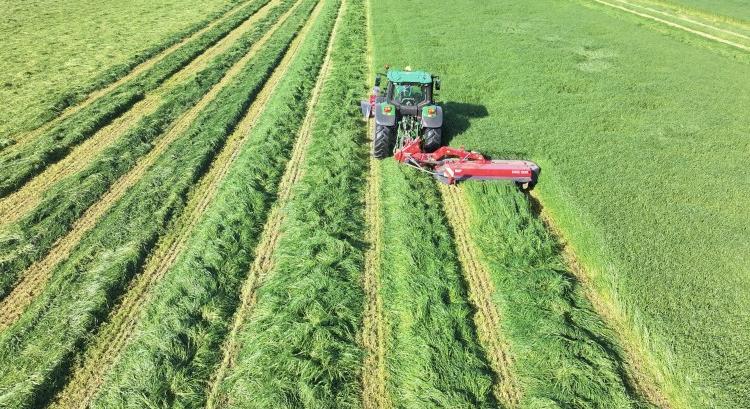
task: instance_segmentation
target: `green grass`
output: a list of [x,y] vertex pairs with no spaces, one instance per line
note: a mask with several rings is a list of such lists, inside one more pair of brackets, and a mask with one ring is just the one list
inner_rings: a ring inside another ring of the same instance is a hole
[[364,233],[363,200],[365,176],[363,166],[367,153],[363,143],[364,133],[356,102],[365,91],[362,85],[366,75],[365,54],[366,31],[363,1],[350,0],[341,23],[332,55],[332,69],[316,107],[316,119],[302,179],[295,187],[288,209],[273,268],[265,283],[258,291],[255,307],[237,335],[241,347],[236,364],[220,387],[221,398],[228,401],[227,407],[249,408],[290,407],[361,407],[360,376],[363,352],[357,341],[361,326],[364,297],[361,283],[365,244],[361,241]]
[[514,358],[514,370],[524,392],[521,407],[625,408],[630,407],[646,407],[632,391],[624,372],[621,353],[610,332],[596,314],[560,255],[560,249],[543,224],[532,212],[527,198],[511,184],[466,183],[464,191],[470,204],[470,219],[471,237],[480,250],[482,260],[489,269],[496,292],[494,300],[502,318],[500,332],[505,335]]
[[387,389],[396,407],[413,408],[436,407],[464,408],[497,407],[491,390],[493,379],[483,351],[478,344],[472,319],[473,315],[453,244],[450,229],[442,209],[442,200],[431,178],[389,160],[382,165],[381,205],[383,209],[382,263],[380,267],[380,286],[387,337],[386,344]]
[[237,4],[239,0],[211,0],[196,4],[183,0],[165,0],[157,4],[144,0],[124,2],[113,0],[92,3],[84,0],[61,2],[46,0],[23,2],[1,0],[0,7],[4,11],[0,23],[0,86],[0,137],[37,126],[54,116],[58,112],[90,91],[115,80],[128,72],[131,68],[205,25],[223,12]]
[[[452,143],[496,155],[525,157],[539,161],[543,169],[538,191],[544,205],[555,218],[583,262],[592,271],[596,289],[613,297],[667,376],[667,392],[683,397],[694,407],[737,408],[750,401],[750,365],[745,357],[750,348],[750,258],[750,219],[745,216],[750,205],[750,169],[746,166],[750,135],[745,118],[750,106],[750,66],[740,52],[718,52],[712,47],[695,46],[704,39],[684,40],[681,33],[664,34],[645,27],[640,19],[606,11],[605,7],[584,7],[582,3],[549,1],[476,3],[458,0],[427,9],[392,0],[373,3],[376,67],[388,62],[396,66],[409,65],[434,71],[443,78],[442,99],[446,101],[446,135]],[[402,13],[390,12],[398,6]]]
[[741,21],[745,24],[750,24],[750,6],[746,0],[659,0],[663,3],[683,7],[689,10],[692,9],[711,15],[715,15]]
[[[215,200],[194,232],[182,255],[154,290],[151,303],[139,325],[133,341],[109,376],[94,407],[132,407],[155,406],[203,407],[206,402],[206,385],[222,357],[222,343],[239,302],[239,291],[246,276],[264,223],[271,205],[276,198],[277,188],[306,111],[299,108],[306,105],[316,81],[316,75],[322,63],[339,2],[328,1],[303,44],[302,49],[282,81],[218,192]],[[137,402],[132,396],[142,397]]]
[[48,284],[17,322],[0,334],[0,367],[4,369],[0,377],[0,405],[15,407],[32,407],[46,400],[62,383],[67,370],[86,338],[106,315],[112,304],[125,289],[131,277],[138,272],[151,248],[161,235],[171,219],[183,209],[190,188],[206,170],[235,126],[240,120],[287,49],[298,27],[307,17],[306,10],[300,8],[271,38],[268,43],[200,115],[182,137],[173,143],[150,170],[82,240],[66,261],[56,267]]
[[[272,10],[256,24],[254,29],[241,36],[232,47],[209,63],[207,67],[164,96],[164,101],[155,112],[145,117],[93,160],[86,169],[62,180],[45,192],[44,197],[39,205],[19,221],[2,229],[2,250],[0,254],[0,298],[8,293],[23,270],[46,254],[57,240],[69,231],[76,220],[112,186],[118,179],[133,167],[140,158],[151,150],[158,139],[179,116],[191,108],[213,86],[218,83],[230,67],[244,56],[248,50],[292,5],[294,1],[286,0]],[[255,3],[242,14],[254,12],[263,3]]]
[[[143,99],[148,92],[153,90],[240,24],[264,5],[266,1],[257,1],[249,4],[227,19],[199,37],[181,47],[135,78],[121,85],[75,114],[65,119],[58,124],[29,142],[0,153],[0,169],[4,172],[0,178],[0,196],[4,196],[18,189],[27,181],[67,155],[78,144],[84,141],[113,120],[129,110],[135,103]],[[218,80],[211,77],[205,78],[199,75],[192,81],[197,81],[199,86],[207,86]],[[158,112],[150,117],[161,118],[167,116],[162,112]],[[215,66],[210,71],[204,70],[203,74],[218,71]],[[225,57],[225,61],[232,62],[231,58]],[[241,55],[235,48],[234,55]],[[175,90],[168,97],[174,98]]]

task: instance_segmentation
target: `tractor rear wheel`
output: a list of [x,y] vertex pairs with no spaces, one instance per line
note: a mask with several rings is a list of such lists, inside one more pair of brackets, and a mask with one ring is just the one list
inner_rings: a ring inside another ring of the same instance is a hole
[[442,128],[426,128],[424,135],[424,151],[430,153],[435,151],[442,146]]
[[375,129],[373,144],[373,156],[377,159],[384,159],[392,155],[395,143],[394,133],[392,127],[377,125]]

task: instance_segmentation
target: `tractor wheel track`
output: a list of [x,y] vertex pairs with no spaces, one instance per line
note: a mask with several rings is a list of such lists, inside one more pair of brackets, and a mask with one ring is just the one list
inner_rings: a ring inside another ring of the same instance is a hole
[[[193,191],[185,209],[169,234],[162,239],[156,250],[149,258],[142,272],[135,280],[119,305],[110,315],[108,322],[86,352],[81,364],[75,370],[72,378],[60,395],[54,406],[61,408],[85,408],[90,404],[106,377],[106,373],[113,367],[122,352],[130,342],[141,314],[147,304],[150,291],[172,266],[184,248],[192,232],[213,200],[218,189],[264,109],[267,102],[297,55],[303,41],[320,12],[323,2],[319,2],[305,27],[293,41],[289,49],[264,86],[214,162]],[[281,18],[282,23],[300,5],[301,0]]]
[[[362,380],[362,400],[364,409],[385,409],[393,406],[387,391],[386,385],[385,340],[386,339],[382,297],[380,295],[380,269],[382,261],[382,237],[383,229],[381,215],[380,193],[381,189],[381,171],[379,161],[371,155],[369,161],[369,171],[365,203],[366,241],[370,246],[366,252],[363,276],[363,286],[366,298],[366,302],[363,317],[362,344],[366,353],[363,361]],[[365,5],[366,9],[368,81],[372,81],[374,77],[372,55],[372,33],[371,0],[366,0]],[[368,119],[367,126],[368,144],[372,144],[371,136],[374,125],[373,121]]]
[[[262,38],[251,47],[247,54],[228,70],[220,82],[213,87],[194,107],[181,117],[157,143],[147,155],[141,158],[135,166],[125,175],[119,179],[99,201],[87,209],[81,218],[74,223],[73,227],[67,235],[58,240],[48,254],[41,260],[34,263],[23,273],[19,282],[13,289],[0,303],[0,331],[4,330],[18,319],[35,297],[43,288],[49,279],[54,267],[65,260],[73,249],[88,232],[96,225],[99,220],[130,188],[136,184],[153,165],[170,144],[186,131],[199,114],[257,53],[276,31],[299,6],[300,1],[280,18]],[[262,90],[256,100],[263,97]]]
[[103,87],[92,91],[81,101],[65,109],[58,115],[36,128],[29,131],[19,133],[12,137],[16,146],[29,142],[58,124],[64,120],[88,106],[96,100],[109,93],[119,86],[131,80],[154,66],[159,62],[185,44],[199,37],[238,12],[252,1],[257,0],[250,0],[238,4],[230,10],[215,19],[203,28],[186,37],[147,60],[139,64],[135,67],[127,74],[119,79]]
[[240,298],[241,302],[232,319],[232,326],[222,348],[223,358],[212,379],[208,388],[207,408],[223,407],[222,402],[218,402],[220,384],[234,365],[239,347],[237,336],[244,321],[255,305],[257,288],[263,283],[273,267],[273,257],[277,248],[286,214],[284,210],[292,194],[292,189],[302,177],[307,149],[310,143],[315,119],[315,110],[324,84],[329,76],[331,68],[331,52],[336,39],[339,26],[346,7],[346,0],[342,0],[331,34],[325,56],[307,106],[307,111],[293,148],[292,153],[279,185],[277,198],[263,227],[258,246],[255,251],[255,258],[241,289]]
[[[644,345],[637,338],[630,328],[624,315],[615,307],[614,302],[601,294],[597,291],[589,274],[578,261],[577,257],[547,209],[540,206],[541,211],[540,217],[547,228],[560,243],[564,260],[583,290],[585,296],[591,303],[596,313],[616,335],[625,356],[625,367],[628,379],[633,386],[637,394],[656,407],[662,409],[671,409],[676,407],[687,408],[686,402],[679,402],[675,397],[665,395],[663,386],[667,383],[665,378],[656,368],[649,356]],[[539,202],[539,197],[532,193],[533,200]]]
[[678,14],[671,13],[667,11],[657,9],[640,4],[637,2],[632,2],[624,0],[615,0],[615,1],[624,5],[641,9],[651,13],[655,13],[687,23],[696,25],[728,35],[746,40],[750,40],[750,36],[720,27],[709,24],[705,22],[698,21],[693,18]]
[[495,291],[488,271],[479,258],[479,251],[471,240],[468,222],[470,217],[469,206],[460,187],[440,184],[440,190],[444,203],[446,215],[453,231],[458,255],[462,271],[468,283],[470,300],[476,309],[474,318],[480,343],[486,352],[492,369],[496,376],[493,388],[496,398],[507,408],[518,408],[520,403],[521,391],[512,373],[512,362],[507,345],[498,332],[501,320],[500,316],[492,301],[493,295]]
[[[591,0],[597,3],[616,9],[644,18],[658,22],[667,26],[688,32],[704,38],[740,49],[744,51],[750,51],[750,46],[743,45],[734,41],[728,40],[706,32],[688,27],[681,24],[675,23],[653,15],[628,8],[623,5],[603,0]],[[625,2],[620,3],[632,6],[632,4]]]
[[[181,83],[202,70],[217,56],[229,49],[237,40],[270,12],[281,0],[271,0],[237,27],[175,74],[166,82],[153,91],[110,124],[102,128],[74,148],[61,160],[51,165],[28,182],[20,189],[0,200],[0,223],[9,224],[17,221],[33,209],[41,202],[44,192],[57,182],[84,169],[103,151],[110,146],[129,129],[138,123],[142,118],[155,112],[159,107],[164,95]],[[175,122],[180,122],[180,117]]]

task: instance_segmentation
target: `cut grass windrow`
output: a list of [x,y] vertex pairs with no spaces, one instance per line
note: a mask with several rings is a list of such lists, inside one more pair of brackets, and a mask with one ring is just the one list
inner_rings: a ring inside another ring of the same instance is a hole
[[[201,86],[201,82],[189,82],[171,105],[165,105],[165,110],[176,109],[171,115],[181,114],[174,124],[169,125],[170,112],[159,112],[151,119],[147,119],[107,151],[106,155],[86,170],[66,180],[54,189],[35,211],[5,231],[6,241],[0,264],[3,274],[0,284],[1,295],[8,294],[0,303],[0,328],[7,326],[22,312],[30,297],[39,291],[54,266],[64,260],[83,235],[94,226],[99,218],[137,182],[176,138],[180,137],[200,113],[261,49],[271,36],[292,13],[291,0],[286,0],[283,5],[271,12],[255,29],[240,40],[226,56],[228,60],[216,60],[216,66],[209,66],[206,79],[216,78]],[[169,124],[168,130],[152,144],[153,139]],[[17,277],[26,268],[19,282],[14,286]],[[219,81],[212,89],[210,84]]]
[[366,153],[364,146],[364,130],[360,121],[356,102],[363,92],[362,79],[366,77],[364,3],[360,0],[348,1],[331,55],[330,77],[324,85],[315,113],[315,120],[303,175],[293,190],[271,272],[258,290],[254,307],[237,334],[240,349],[235,363],[220,386],[218,400],[226,407],[258,408],[281,407],[361,407],[361,366],[363,353],[359,345],[364,295],[361,286],[364,251],[362,239],[364,231],[363,207]]
[[395,405],[410,408],[433,407],[496,407],[507,403],[493,396],[493,385],[498,381],[508,382],[501,374],[494,376],[486,356],[477,339],[477,333],[472,321],[472,310],[440,196],[433,180],[394,161],[382,161],[382,208],[383,215],[382,262],[380,266],[380,291],[385,309],[383,318],[386,323],[388,337],[386,343],[387,388]]
[[651,407],[643,396],[639,396],[626,374],[620,350],[611,332],[596,313],[560,255],[557,244],[539,219],[534,216],[526,197],[511,184],[465,183],[454,191],[447,203],[465,223],[458,227],[476,247],[476,263],[483,263],[495,288],[492,300],[503,318],[498,329],[506,338],[514,357],[513,368],[523,393],[520,407],[547,407],[610,408]]
[[273,34],[266,44],[199,115],[182,137],[173,142],[145,176],[135,184],[80,243],[67,261],[56,268],[48,285],[16,323],[0,335],[0,367],[5,369],[0,376],[0,404],[16,407],[30,407],[47,400],[59,386],[86,338],[106,316],[113,301],[123,293],[131,279],[142,267],[148,254],[173,218],[184,209],[190,188],[205,172],[231,132],[238,124],[276,65],[281,61],[295,35],[297,28],[309,15],[309,10],[297,9],[292,18]]
[[[298,97],[290,94],[300,89],[286,84],[278,85],[283,77],[312,69],[317,60],[309,58],[310,51],[300,57],[305,61],[290,63],[297,57],[304,39],[310,29],[310,25],[295,39],[289,51],[266,84],[214,163],[192,194],[185,211],[172,227],[170,233],[163,238],[119,306],[110,314],[110,318],[86,351],[81,364],[59,397],[57,407],[87,407],[112,367],[135,334],[135,328],[149,300],[155,300],[151,308],[160,308],[165,300],[176,302],[170,295],[175,277],[171,276],[159,286],[158,296],[152,297],[151,290],[172,268],[180,274],[179,281],[186,279],[188,274],[203,274],[193,268],[185,272],[185,262],[194,267],[200,263],[189,257],[183,257],[180,264],[174,262],[185,247],[192,253],[204,254],[212,248],[209,244],[226,245],[227,240],[245,238],[245,232],[236,230],[241,226],[248,229],[262,218],[263,212],[256,210],[250,224],[235,223],[239,217],[247,218],[247,206],[240,205],[259,198],[260,193],[236,192],[237,188],[246,186],[239,182],[265,174],[262,167],[269,163],[247,164],[249,158],[254,158],[270,144],[286,149],[279,136],[294,127],[292,119],[286,115],[274,117],[275,123],[269,127],[269,120],[264,120],[262,129],[256,128],[257,119],[274,115],[267,110],[279,107],[281,101],[292,109]],[[207,222],[215,223],[218,209],[212,203],[215,199],[225,205],[220,211],[234,213],[230,220],[225,212],[220,219],[224,224],[213,224],[208,228],[204,225],[196,231],[222,232],[224,238],[213,240],[193,232],[205,213]],[[150,325],[162,325],[165,314],[184,314],[188,318],[196,315],[179,308],[166,308],[159,316],[159,321]],[[266,108],[266,102],[271,94],[279,94]],[[227,297],[227,294],[216,294],[208,299]],[[141,338],[135,348],[144,348],[144,342]],[[158,380],[152,379],[146,383],[154,387]],[[137,355],[142,359],[149,355],[141,351]],[[153,327],[146,330],[149,334],[157,331]],[[316,20],[319,9],[309,19]],[[190,306],[203,306],[190,300]],[[244,250],[240,244],[233,249]],[[272,179],[277,172],[270,170]],[[119,382],[118,387],[128,387]],[[298,113],[292,110],[291,117]],[[277,152],[271,148],[269,154]],[[222,194],[231,196],[223,199]]]
[[[59,198],[51,199],[49,189],[60,181],[101,161],[103,156],[109,160],[125,156],[127,165],[129,159],[134,157],[132,148],[134,138],[146,146],[181,114],[188,110],[204,94],[219,81],[228,68],[242,56],[253,41],[258,39],[274,18],[282,13],[276,7],[280,0],[272,0],[259,8],[250,8],[241,15],[252,13],[245,21],[189,63],[167,81],[109,124],[103,127],[74,148],[61,160],[47,167],[17,190],[0,200],[0,219],[4,225],[10,224],[26,216],[43,201],[59,203]],[[128,147],[127,154],[121,151],[124,144]],[[127,168],[118,162],[118,168]]]
[[466,204],[457,188],[440,184],[440,191],[444,203],[446,215],[452,230],[462,271],[468,285],[470,298],[476,310],[474,317],[480,341],[486,352],[491,366],[496,375],[496,380],[494,388],[496,398],[507,407],[514,408],[518,407],[521,400],[522,393],[512,373],[512,361],[501,331],[501,319],[492,301],[495,290],[491,281],[490,274],[486,267],[479,261],[478,252],[469,236]]
[[102,96],[110,92],[122,84],[138,76],[154,66],[187,43],[203,36],[221,24],[240,13],[249,2],[245,0],[233,0],[227,6],[203,20],[184,30],[166,38],[158,44],[137,54],[127,62],[111,68],[84,86],[69,91],[58,98],[57,102],[53,103],[45,113],[36,118],[27,127],[28,131],[6,136],[0,139],[0,150],[10,145],[23,143],[43,133],[60,121],[72,115]]
[[317,106],[322,88],[330,73],[331,63],[331,52],[346,5],[346,0],[342,0],[331,34],[323,63],[307,106],[307,112],[303,121],[288,164],[279,184],[277,199],[272,208],[263,228],[251,267],[240,292],[240,304],[233,316],[231,327],[222,348],[223,357],[211,380],[208,390],[207,408],[223,407],[226,402],[217,402],[219,387],[229,370],[234,366],[239,347],[237,335],[245,319],[255,304],[255,292],[265,279],[273,267],[273,257],[277,247],[285,217],[285,206],[291,196],[292,189],[300,179],[312,133],[312,127],[315,121],[315,107]]
[[552,216],[546,208],[542,208],[540,216],[549,230],[559,242],[566,265],[581,285],[586,297],[591,303],[596,312],[617,335],[617,339],[621,345],[627,361],[626,369],[637,393],[658,408],[664,409],[689,407],[682,396],[666,393],[677,389],[673,385],[666,386],[673,381],[660,370],[653,357],[649,354],[648,349],[636,335],[622,312],[618,310],[613,301],[604,296],[597,291],[589,274],[580,264],[573,250],[565,240],[561,232],[557,227]]
[[0,197],[4,197],[18,188],[52,164],[67,156],[73,148],[128,111],[139,102],[144,101],[138,107],[140,111],[147,112],[154,104],[151,100],[143,101],[148,93],[156,89],[169,78],[187,66],[207,49],[215,44],[238,27],[267,2],[260,0],[248,5],[230,18],[177,50],[135,78],[117,87],[69,117],[64,119],[27,143],[13,146],[0,153]]
[[[382,262],[382,225],[380,199],[381,191],[380,178],[381,174],[379,161],[371,156],[369,162],[369,174],[367,180],[367,192],[365,200],[365,220],[367,228],[366,239],[369,246],[365,254],[365,262],[363,274],[363,287],[366,298],[365,308],[363,317],[362,344],[366,354],[363,361],[362,378],[362,400],[364,409],[387,409],[393,406],[389,399],[386,388],[385,345],[385,328],[382,299],[380,295],[380,282],[379,269]],[[370,0],[365,0],[365,7],[367,30],[367,62],[368,72],[367,85],[371,84],[374,78],[372,55],[372,33]],[[374,124],[372,120],[367,120],[367,131],[368,137],[372,135]],[[369,138],[368,145],[373,142]]]

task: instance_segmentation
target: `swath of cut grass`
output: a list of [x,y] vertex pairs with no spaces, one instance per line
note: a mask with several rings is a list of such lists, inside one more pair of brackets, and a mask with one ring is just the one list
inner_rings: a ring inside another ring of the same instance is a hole
[[0,375],[0,403],[16,407],[31,407],[50,398],[50,393],[57,389],[85,338],[106,315],[112,300],[119,296],[142,265],[148,253],[171,219],[182,210],[190,187],[204,172],[232,129],[240,120],[264,82],[281,59],[292,40],[298,26],[306,18],[309,11],[300,9],[272,37],[264,48],[198,117],[183,137],[173,143],[157,163],[98,224],[83,240],[68,260],[57,268],[48,286],[18,321],[0,335],[0,367],[8,369]]
[[0,151],[10,145],[23,143],[40,135],[54,126],[60,121],[72,115],[125,82],[136,77],[154,66],[187,43],[203,35],[237,14],[252,0],[236,0],[229,4],[217,13],[213,13],[209,18],[183,31],[165,39],[159,44],[136,55],[124,63],[110,68],[83,85],[65,91],[40,114],[28,121],[27,129],[10,135],[4,139],[0,139]]
[[275,260],[275,266],[262,287],[258,289],[255,307],[237,336],[241,347],[235,366],[218,390],[227,407],[361,407],[360,371],[363,353],[357,341],[361,325],[364,294],[361,287],[361,272],[363,265],[363,190],[366,150],[363,144],[364,134],[356,103],[364,90],[362,80],[365,76],[365,21],[363,1],[349,1],[332,52],[332,67],[329,79],[324,86],[316,110],[316,119],[302,179],[293,191]]
[[260,0],[249,4],[226,21],[175,51],[142,74],[116,88],[27,143],[12,147],[0,153],[0,197],[4,197],[50,165],[68,154],[73,147],[122,114],[144,98],[146,93],[155,89],[166,80],[248,18],[268,2]]
[[482,261],[490,271],[492,280],[498,290],[495,295],[496,306],[504,317],[499,330],[506,334],[515,358],[514,366],[524,391],[521,407],[551,406],[585,408],[604,408],[651,407],[632,391],[623,366],[622,354],[610,331],[585,297],[581,288],[565,265],[556,242],[539,219],[534,216],[526,197],[511,184],[465,183],[463,187],[472,240],[479,248]]
[[225,75],[275,23],[295,2],[288,0],[272,10],[258,22],[255,28],[244,35],[226,52],[215,59],[203,70],[182,85],[175,88],[168,94],[160,107],[152,114],[144,118],[98,157],[83,171],[62,180],[46,192],[42,202],[27,215],[11,225],[5,226],[1,229],[3,248],[0,252],[0,298],[4,297],[13,286],[22,271],[45,255],[59,238],[68,233],[75,221],[121,177],[133,168],[141,157],[151,151],[159,139],[174,123],[200,100],[213,87],[220,82]]
[[394,403],[402,407],[495,407],[499,405],[492,393],[493,376],[485,354],[477,340],[476,330],[472,322],[472,311],[440,196],[432,179],[388,159],[382,166],[383,247],[384,251],[381,267],[381,294],[385,308],[384,315],[388,337],[386,343],[387,388]]
[[[184,407],[205,407],[208,392],[206,385],[222,357],[221,344],[239,300],[239,287],[248,269],[263,224],[276,195],[279,182],[306,110],[298,109],[305,104],[315,84],[315,73],[320,66],[336,11],[336,1],[321,3],[320,17],[310,21],[310,30],[301,44],[302,48],[273,95],[260,119],[216,195],[214,202],[206,211],[206,216],[196,228],[183,253],[150,295],[153,300],[135,331],[132,342],[108,377],[94,406],[109,407],[148,404],[156,406],[177,405]],[[142,396],[141,401],[133,402],[131,396]]]
[[44,0],[35,2],[9,2],[3,4],[4,15],[11,17],[0,22],[0,37],[4,40],[0,48],[0,69],[4,84],[0,97],[4,102],[0,110],[0,148],[24,138],[27,131],[47,123],[71,105],[76,105],[84,98],[104,90],[131,74],[148,68],[186,41],[190,41],[247,4],[249,0],[210,0],[197,5],[185,0],[166,0],[157,4],[146,0],[138,0],[127,2],[91,2],[84,0],[61,2]]

